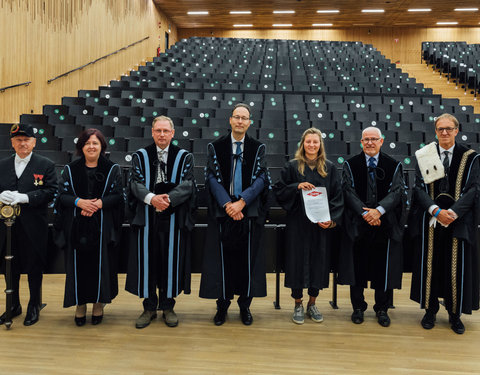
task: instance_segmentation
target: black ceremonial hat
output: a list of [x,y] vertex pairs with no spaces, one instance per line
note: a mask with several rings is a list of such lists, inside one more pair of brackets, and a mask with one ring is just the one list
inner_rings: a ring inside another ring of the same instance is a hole
[[20,136],[35,137],[34,132],[34,130],[32,126],[28,124],[13,124],[10,130],[10,137],[12,138],[16,136]]

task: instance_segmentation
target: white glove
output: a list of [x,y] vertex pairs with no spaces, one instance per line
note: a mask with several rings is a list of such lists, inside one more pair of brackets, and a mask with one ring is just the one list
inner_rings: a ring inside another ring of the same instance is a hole
[[429,223],[429,227],[430,227],[434,226],[432,227],[436,228],[436,225],[438,221],[433,215],[430,219]]
[[14,198],[10,204],[12,205],[19,204],[24,204],[29,202],[29,199],[27,194],[20,193],[16,192],[14,192]]
[[7,190],[6,190],[1,193],[0,194],[0,201],[6,204],[10,205],[13,200],[14,200],[15,194],[14,192]]

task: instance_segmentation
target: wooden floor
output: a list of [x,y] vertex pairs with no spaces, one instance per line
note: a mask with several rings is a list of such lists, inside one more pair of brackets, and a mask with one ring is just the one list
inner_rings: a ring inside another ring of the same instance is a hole
[[426,88],[430,88],[433,90],[433,94],[441,95],[445,98],[458,98],[460,102],[460,105],[473,105],[475,113],[480,113],[480,103],[469,90],[465,91],[459,83],[458,85],[453,81],[448,79],[445,74],[440,74],[440,71],[433,70],[432,65],[428,66],[425,64],[401,64],[397,66],[403,70],[401,71],[408,73],[410,77],[415,77],[417,82],[423,83]]
[[[324,317],[324,322],[319,324],[307,319],[304,325],[298,326],[291,322],[292,301],[286,288],[281,288],[281,310],[273,309],[274,275],[268,274],[269,297],[254,300],[251,308],[254,318],[253,326],[248,327],[241,325],[237,305],[231,305],[227,322],[221,327],[214,326],[212,320],[215,310],[215,301],[198,299],[199,274],[193,276],[192,295],[178,297],[176,309],[181,324],[175,328],[168,328],[161,319],[154,320],[148,328],[139,330],[134,327],[135,320],[142,310],[140,299],[122,290],[112,305],[106,306],[104,322],[98,326],[92,326],[89,322],[83,327],[76,327],[73,320],[74,308],[62,309],[64,275],[45,275],[43,293],[47,307],[42,311],[40,321],[32,327],[23,326],[24,315],[16,318],[10,330],[0,325],[0,374],[73,375],[123,374],[127,375],[161,374],[385,374],[480,374],[480,313],[462,317],[466,327],[465,335],[457,335],[450,330],[444,309],[438,314],[436,327],[430,331],[423,330],[419,323],[423,313],[408,297],[410,284],[409,275],[405,276],[404,289],[395,293],[395,309],[390,311],[392,325],[388,328],[379,327],[371,308],[372,294],[369,290],[367,296],[370,306],[366,313],[364,325],[354,325],[350,320],[351,309],[348,297],[348,287],[339,286],[339,310],[333,310],[329,304],[331,290],[321,291],[317,304]],[[26,279],[22,278],[21,293],[24,309],[27,303]],[[120,275],[120,285],[124,284],[125,275]],[[0,300],[3,311],[4,301],[3,295]]]

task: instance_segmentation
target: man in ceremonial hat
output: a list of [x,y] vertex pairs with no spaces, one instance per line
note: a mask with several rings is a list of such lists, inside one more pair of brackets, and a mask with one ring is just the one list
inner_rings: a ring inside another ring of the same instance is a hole
[[[465,328],[460,318],[462,313],[471,314],[473,310],[479,310],[479,257],[477,243],[477,234],[480,177],[479,154],[464,145],[456,143],[456,137],[459,132],[459,121],[451,114],[443,114],[435,119],[434,125],[438,143],[427,158],[423,157],[422,149],[416,152],[417,164],[409,229],[414,245],[414,256],[411,291],[411,299],[419,303],[426,311],[421,323],[423,329],[431,329],[435,326],[436,315],[439,310],[439,298],[443,298],[445,307],[448,312],[451,329],[458,334],[464,334]],[[429,177],[442,169],[444,170],[437,177]]]
[[265,160],[265,145],[246,134],[251,122],[251,113],[248,105],[240,103],[234,107],[230,120],[231,132],[207,145],[206,189],[209,202],[207,238],[204,253],[200,297],[217,299],[217,312],[214,318],[215,325],[221,325],[225,322],[228,308],[234,295],[239,295],[238,302],[242,322],[246,325],[252,324],[253,320],[250,310],[250,305],[253,297],[261,297],[266,295],[266,284],[264,258],[264,250],[260,245],[266,213],[266,199],[270,182]]
[[[27,273],[30,293],[30,298],[24,323],[27,326],[33,325],[39,320],[41,297],[42,274],[46,263],[48,230],[47,213],[48,204],[53,198],[57,188],[57,181],[53,162],[46,158],[33,152],[36,142],[33,126],[22,124],[14,124],[11,128],[10,133],[11,141],[15,154],[0,161],[0,170],[2,174],[0,181],[0,201],[7,205],[20,205],[21,210],[12,227],[12,253],[13,257],[12,270],[13,302],[10,316],[15,317],[22,313],[19,295],[19,282],[21,273]],[[6,249],[6,231],[4,225],[0,225],[0,247],[2,255]],[[0,325],[5,323],[6,313],[0,316]]]
[[196,189],[193,173],[194,161],[191,153],[172,144],[175,131],[173,122],[169,117],[159,116],[152,121],[152,136],[154,143],[133,153],[132,166],[129,182],[130,193],[129,200],[133,207],[135,214],[131,224],[134,231],[134,243],[130,248],[126,286],[126,290],[144,299],[143,303],[144,311],[136,321],[136,328],[145,328],[157,315],[157,309],[163,310],[162,318],[167,326],[174,327],[178,325],[178,318],[174,310],[175,298],[182,292],[190,294],[190,258],[191,238],[190,233],[194,226],[193,217]]
[[380,129],[373,127],[363,129],[361,142],[363,151],[345,162],[343,170],[342,183],[344,194],[345,208],[344,221],[345,234],[342,238],[341,251],[339,258],[339,283],[350,284],[350,296],[353,309],[351,320],[356,324],[363,323],[367,304],[364,297],[364,289],[370,280],[371,288],[375,290],[375,303],[373,307],[379,324],[387,328],[390,324],[388,311],[392,288],[401,288],[402,270],[402,241],[406,203],[406,188],[404,182],[402,164],[380,151],[384,141]]

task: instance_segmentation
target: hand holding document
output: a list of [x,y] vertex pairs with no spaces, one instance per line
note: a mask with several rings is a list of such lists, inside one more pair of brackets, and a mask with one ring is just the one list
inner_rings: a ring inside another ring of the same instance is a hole
[[305,211],[308,218],[312,223],[327,222],[331,220],[329,210],[328,199],[327,192],[325,187],[315,187],[314,189],[306,191],[307,190],[302,190],[302,194],[304,203]]

